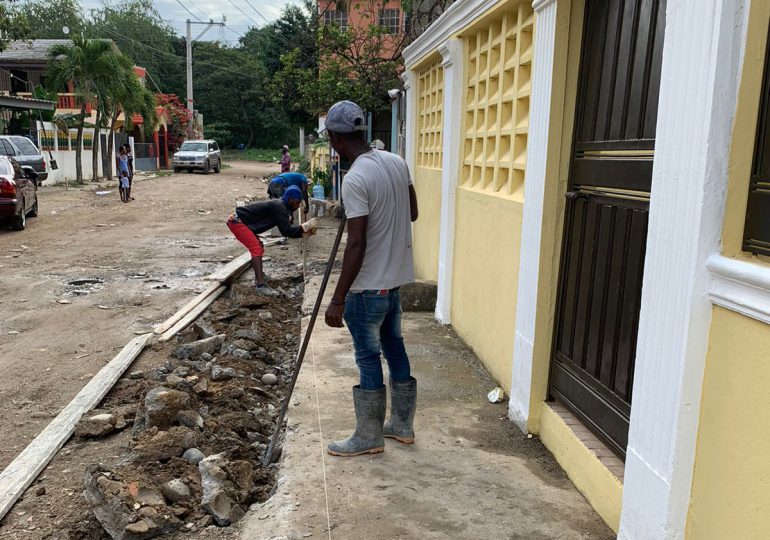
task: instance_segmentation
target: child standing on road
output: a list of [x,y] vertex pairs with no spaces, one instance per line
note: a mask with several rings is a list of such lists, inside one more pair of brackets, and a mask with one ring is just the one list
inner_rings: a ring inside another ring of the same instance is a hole
[[120,190],[121,201],[125,203],[129,201],[129,194],[130,182],[129,177],[127,171],[122,171],[120,179],[120,186],[119,190]]

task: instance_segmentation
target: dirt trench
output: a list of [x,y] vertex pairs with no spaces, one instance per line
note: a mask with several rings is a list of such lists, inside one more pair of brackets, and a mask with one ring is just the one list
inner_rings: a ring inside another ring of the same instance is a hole
[[[260,465],[270,436],[276,428],[276,418],[288,384],[298,348],[304,283],[301,271],[288,252],[270,267],[278,297],[256,295],[250,271],[245,274],[192,325],[168,343],[156,343],[145,350],[95,410],[85,416],[74,435],[0,523],[0,539],[92,540],[113,538],[132,539],[162,537],[229,538],[236,534],[231,528],[253,503],[266,501],[274,487],[281,446],[273,455],[273,465]],[[159,403],[151,401],[159,392],[167,397]]]

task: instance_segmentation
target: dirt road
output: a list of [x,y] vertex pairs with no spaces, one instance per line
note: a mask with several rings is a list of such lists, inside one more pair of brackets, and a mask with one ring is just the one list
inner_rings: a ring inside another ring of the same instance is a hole
[[0,414],[0,470],[6,466],[78,392],[95,373],[138,332],[145,331],[172,314],[198,291],[208,286],[201,278],[223,264],[229,256],[236,256],[244,251],[223,224],[238,198],[264,196],[266,186],[259,178],[279,170],[276,164],[238,163],[216,175],[185,174],[136,180],[134,190],[135,201],[122,205],[112,184],[108,195],[96,195],[96,184],[66,191],[59,186],[40,189],[40,216],[29,220],[27,230],[19,233],[0,228]]

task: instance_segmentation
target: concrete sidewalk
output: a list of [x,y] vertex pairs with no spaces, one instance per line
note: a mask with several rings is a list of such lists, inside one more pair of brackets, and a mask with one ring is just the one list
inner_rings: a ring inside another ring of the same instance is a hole
[[[358,381],[348,329],[331,329],[323,323],[321,311],[290,408],[279,483],[275,494],[266,504],[253,506],[241,525],[241,538],[251,540],[321,538],[348,539],[608,539],[614,537],[537,439],[522,434],[507,420],[505,403],[490,405],[485,396],[494,385],[470,350],[450,330],[435,323],[429,313],[409,313],[404,316],[404,335],[418,383],[418,408],[416,420],[416,445],[409,447],[387,439],[385,453],[344,459],[326,454],[325,445],[331,439],[346,437],[354,425],[351,387]],[[313,304],[319,281],[316,277],[306,288],[306,303]]]

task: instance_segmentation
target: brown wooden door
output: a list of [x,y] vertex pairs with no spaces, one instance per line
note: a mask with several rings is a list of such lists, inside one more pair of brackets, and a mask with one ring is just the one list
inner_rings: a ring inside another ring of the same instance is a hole
[[587,426],[610,445],[621,457],[625,455],[627,440],[648,217],[664,28],[665,0],[586,0],[585,16],[575,128],[566,211],[550,381],[550,395],[573,411]]

